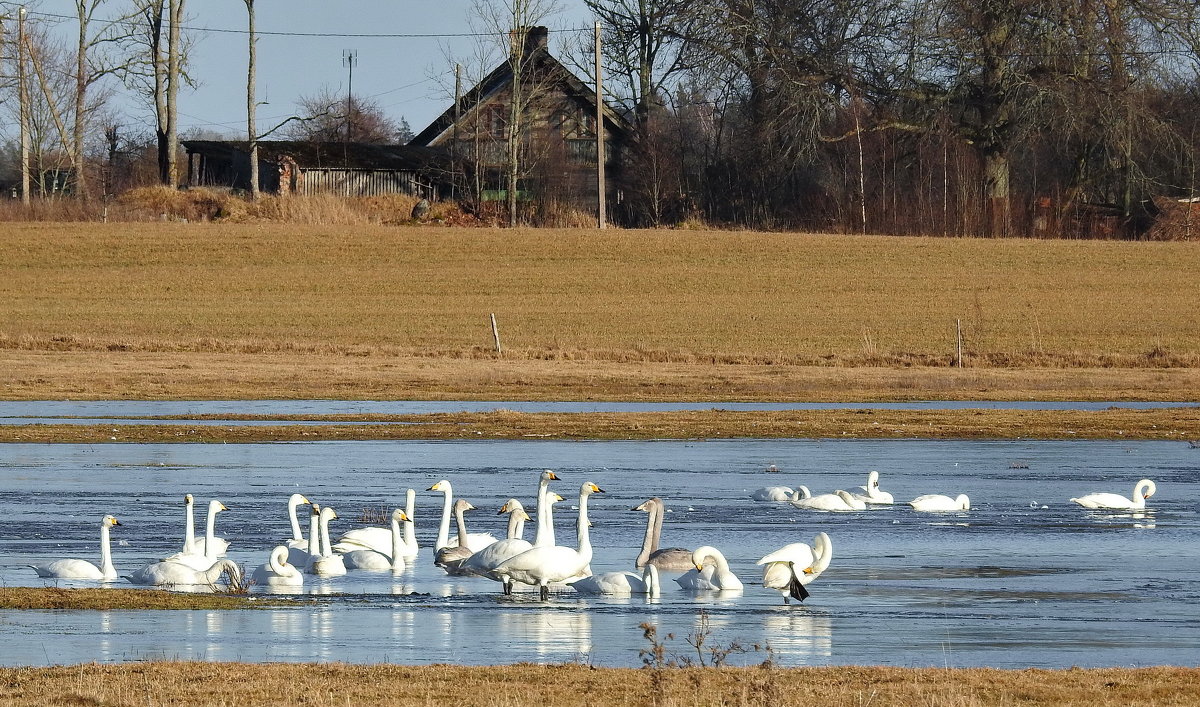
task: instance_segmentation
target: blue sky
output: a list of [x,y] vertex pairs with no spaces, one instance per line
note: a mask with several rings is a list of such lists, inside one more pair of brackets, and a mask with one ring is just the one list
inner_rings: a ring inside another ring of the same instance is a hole
[[[295,113],[295,100],[325,87],[343,94],[349,75],[342,56],[347,49],[358,53],[353,78],[354,95],[373,98],[394,120],[405,118],[417,132],[444,110],[452,101],[453,67],[449,56],[465,60],[477,53],[478,37],[428,37],[334,36],[330,35],[450,35],[471,33],[472,0],[440,0],[436,2],[398,2],[394,0],[259,0],[255,3],[258,40],[258,99],[267,103],[258,108],[260,132]],[[245,3],[241,0],[189,0],[186,10],[196,43],[192,53],[190,70],[201,86],[181,93],[179,100],[181,135],[197,128],[243,136],[245,128],[247,40]],[[26,4],[34,20],[56,22],[68,43],[76,22],[45,15],[74,15],[73,0],[43,0]],[[561,0],[562,11],[546,21],[556,29],[589,27],[592,21],[581,0]],[[129,124],[151,124],[143,108],[118,96],[116,104]],[[557,40],[568,41],[566,33],[552,35],[552,51]],[[286,32],[317,36],[274,36],[270,32]],[[108,0],[114,9],[120,0]]]

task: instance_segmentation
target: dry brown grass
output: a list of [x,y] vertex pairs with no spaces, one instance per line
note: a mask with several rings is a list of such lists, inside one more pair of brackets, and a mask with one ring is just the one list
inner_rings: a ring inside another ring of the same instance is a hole
[[663,670],[595,668],[581,665],[519,665],[490,667],[315,664],[299,665],[258,665],[181,662],[157,662],[119,665],[90,664],[44,668],[0,668],[0,701],[7,705],[119,705],[132,704],[212,706],[233,704],[314,705],[380,704],[527,705],[741,705],[771,707],[782,705],[920,705],[954,707],[977,705],[1075,705],[1101,707],[1136,704],[1194,705],[1200,702],[1200,669],[1164,668],[1071,670],[913,669],[859,667],[801,668],[734,668]]
[[[49,424],[0,426],[0,442],[42,443],[65,442],[88,444],[115,442],[244,443],[270,441],[437,439],[684,439],[707,438],[900,438],[963,439],[1138,439],[1190,441],[1200,439],[1200,407],[1146,410],[1112,409],[1093,411],[951,410],[910,411],[850,410],[759,412],[734,412],[715,410],[681,412],[568,414],[503,412],[393,416],[309,416],[304,419],[329,420],[327,425],[206,425],[186,424],[119,425]],[[379,420],[400,423],[378,425]]]

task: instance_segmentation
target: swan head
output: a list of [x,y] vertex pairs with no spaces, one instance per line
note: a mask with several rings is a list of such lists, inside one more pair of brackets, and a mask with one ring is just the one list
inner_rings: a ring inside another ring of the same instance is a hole
[[551,504],[561,502],[565,500],[562,496],[556,493],[550,492],[546,498],[547,502]]
[[635,511],[652,512],[654,509],[654,505],[652,500],[647,500],[641,504],[630,509],[631,511]]
[[469,502],[464,499],[457,499],[454,504],[453,508],[454,512],[463,512],[471,510],[475,510],[475,507]]
[[969,497],[965,494],[961,494],[955,499],[955,503],[963,510],[970,510],[970,504]]
[[209,502],[209,513],[216,513],[229,510],[223,503],[218,500],[214,499]]
[[606,493],[597,485],[591,482],[585,482],[581,487],[581,495],[590,495],[596,493]]
[[795,489],[791,495],[791,500],[799,500],[811,498],[811,492],[805,485],[800,485]]
[[869,472],[868,481],[868,486],[874,488],[879,488],[879,475],[878,471],[873,470]]
[[116,517],[112,515],[105,515],[102,519],[102,526],[107,528],[108,527],[118,526],[121,525]]
[[555,474],[555,472],[549,469],[545,469],[540,476],[540,480],[545,481],[555,480],[559,480],[561,478]]
[[1143,479],[1136,484],[1135,495],[1137,490],[1141,490],[1141,495],[1144,500],[1152,496],[1156,491],[1155,483],[1149,479]]
[[398,508],[393,510],[391,517],[392,520],[398,522],[413,522],[406,514],[403,509]]
[[339,517],[336,511],[331,507],[327,506],[320,509],[319,515],[322,520],[329,520],[336,519]]
[[450,488],[451,488],[449,480],[440,480],[431,486],[427,491],[439,491],[445,493],[449,492]]
[[289,505],[296,506],[305,504],[309,504],[310,502],[303,494],[297,493],[293,493],[289,498]]
[[717,562],[717,558],[723,558],[723,555],[715,547],[709,546],[702,546],[695,549],[692,554],[691,561],[697,571],[703,571],[705,560],[711,558],[713,562]]
[[189,493],[185,494],[184,501],[186,505],[190,506],[194,504],[194,500],[193,495]]
[[320,505],[314,502],[315,503],[311,503],[311,509],[310,514],[315,517],[319,517],[322,509]]
[[510,512],[514,513],[518,511],[524,511],[523,504],[518,499],[510,498],[500,509],[497,513],[497,515],[502,515]]

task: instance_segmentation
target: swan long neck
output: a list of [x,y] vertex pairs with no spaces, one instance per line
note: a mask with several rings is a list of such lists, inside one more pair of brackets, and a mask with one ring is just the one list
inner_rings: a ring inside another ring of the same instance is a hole
[[330,540],[328,527],[329,521],[329,515],[322,513],[320,517],[320,531],[321,541],[320,545],[321,551],[321,555],[325,557],[332,557],[333,553]]
[[392,540],[391,567],[393,571],[402,571],[404,567],[403,557],[405,543],[402,534],[399,521],[394,515],[391,520],[391,538]]
[[635,561],[635,567],[642,567],[647,564],[650,556],[654,549],[653,544],[654,544],[655,504],[651,503],[647,513],[647,519],[646,528],[641,551]]
[[192,552],[192,547],[195,541],[193,502],[189,497],[185,502],[185,539],[183,552],[188,553]]
[[449,532],[452,498],[453,494],[452,489],[448,482],[442,482],[442,491],[444,494],[444,501],[437,539],[435,545],[435,550],[440,550],[449,545]]
[[237,580],[240,574],[236,564],[231,560],[222,560],[213,564],[208,570],[200,571],[200,575],[205,577],[208,583],[214,583],[227,571],[229,571],[233,579]]
[[295,498],[290,498],[288,505],[288,513],[292,531],[292,540],[303,540],[303,534],[297,516],[296,510],[299,504],[299,500]]
[[405,523],[403,530],[405,544],[410,553],[415,553],[418,547],[415,532],[415,523],[411,521],[414,517],[416,492],[411,488],[407,490],[405,512],[410,522]]
[[112,561],[110,542],[110,531],[107,523],[102,522],[100,535],[101,569],[103,579],[117,579],[117,574]]
[[456,508],[455,513],[456,527],[458,535],[458,548],[468,548],[468,543],[467,532],[465,524],[464,511],[462,508]]
[[509,513],[507,536],[508,539],[515,539],[520,538],[523,533],[524,522],[520,517],[519,511],[515,509]]
[[656,499],[654,503],[654,534],[652,540],[651,553],[655,552],[660,548],[661,542],[662,527],[665,514],[665,505],[661,499]]
[[218,510],[216,504],[210,503],[207,516],[205,536],[204,553],[205,557],[211,558],[215,558],[216,554],[216,550],[214,541],[215,535],[215,521]]
[[320,547],[319,514],[315,505],[313,511],[310,517],[310,524],[308,552],[310,556],[315,557],[320,554]]
[[281,575],[286,574],[286,562],[288,554],[286,547],[278,546],[272,551],[267,564],[273,573]]
[[577,533],[578,547],[581,563],[580,568],[586,567],[590,563],[592,556],[592,548],[590,543],[589,530],[590,523],[587,516],[588,493],[581,491],[579,501],[579,513],[577,519]]
[[548,499],[549,493],[549,479],[543,478],[539,482],[537,501],[537,520],[536,524],[534,546],[553,546],[555,542],[553,529],[552,510],[551,505]]
[[660,597],[660,591],[659,575],[657,567],[652,564],[647,564],[643,572],[643,579],[646,583],[647,593],[649,597]]
[[830,564],[832,557],[832,547],[831,542],[827,534],[821,533],[817,538],[814,549],[816,550],[817,558],[813,565],[813,576],[818,575],[827,569]]

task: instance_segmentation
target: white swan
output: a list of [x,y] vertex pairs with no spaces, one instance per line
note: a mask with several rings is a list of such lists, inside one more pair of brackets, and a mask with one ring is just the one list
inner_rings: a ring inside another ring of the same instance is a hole
[[862,493],[856,492],[853,495],[858,499],[870,504],[886,505],[894,503],[894,498],[892,494],[880,489],[878,471],[873,470],[869,472],[867,485],[858,487]]
[[1077,498],[1070,498],[1071,501],[1087,508],[1094,509],[1132,510],[1145,508],[1146,500],[1156,492],[1155,483],[1149,479],[1142,479],[1135,484],[1131,499],[1114,493],[1093,493]]
[[496,572],[509,577],[514,581],[539,587],[542,601],[546,600],[549,594],[548,585],[553,582],[561,582],[579,575],[591,562],[592,552],[588,530],[590,523],[587,517],[587,502],[590,495],[604,492],[592,482],[586,482],[581,486],[579,500],[579,511],[576,524],[578,548],[559,546],[536,546],[507,560],[496,568]]
[[384,553],[371,549],[362,549],[352,550],[343,554],[344,565],[349,569],[380,570],[391,570],[393,574],[402,573],[406,567],[404,555],[406,548],[401,529],[401,523],[412,523],[404,511],[398,508],[393,510],[390,519],[390,532],[392,539],[392,546],[389,553]]
[[[675,580],[682,588],[696,591],[729,590],[743,590],[743,584],[729,568],[728,562],[721,552],[712,546],[702,546],[693,551],[692,556],[693,568]],[[705,559],[711,559],[714,564],[706,564]]]
[[793,488],[781,486],[772,486],[757,489],[751,495],[751,499],[757,501],[769,501],[773,502],[786,501],[790,500],[794,492]]
[[[524,523],[530,519],[522,504],[516,499],[509,499],[500,509],[498,514],[509,513],[508,533],[507,537],[470,556],[459,565],[460,574],[481,576],[502,582],[504,594],[512,594],[512,584],[508,577],[495,574],[494,569],[506,560],[532,548],[532,544],[523,539]],[[561,499],[556,493],[552,495]]]
[[[185,547],[192,547],[192,551],[184,551],[162,558],[162,561],[181,563],[195,570],[208,570],[224,552],[223,547],[228,548],[228,542],[215,536],[215,521],[217,513],[228,510],[224,504],[214,499],[209,502],[208,513],[205,536],[198,541],[194,537],[189,544],[185,536]],[[185,498],[185,503],[188,507],[188,513],[189,521],[186,535],[192,535],[190,522],[192,497],[189,493]]]
[[648,563],[656,566],[659,570],[668,571],[686,570],[692,568],[692,550],[678,547],[668,548],[660,548],[662,524],[666,506],[660,498],[654,497],[631,509],[635,511],[643,511],[648,513],[647,526],[641,551],[635,560],[635,567],[640,569]]
[[228,559],[222,559],[217,561],[207,570],[197,570],[179,562],[159,561],[141,568],[125,578],[136,584],[159,586],[168,586],[213,585],[223,575],[228,574],[230,583],[239,584],[241,580],[241,571],[236,563]]
[[303,574],[293,565],[287,562],[289,548],[285,545],[278,545],[271,552],[268,562],[257,567],[253,572],[251,578],[254,584],[261,586],[278,587],[295,587],[303,585]]
[[[391,528],[375,527],[364,527],[350,530],[343,534],[332,547],[335,552],[346,553],[361,549],[369,549],[391,556],[393,549],[393,542]],[[410,488],[406,493],[405,515],[410,520],[402,526],[403,536],[402,548],[404,560],[411,562],[417,557],[419,549],[415,534],[415,528],[412,520],[414,516],[416,491]]]
[[289,542],[288,563],[300,568],[307,568],[320,554],[320,538],[319,519],[321,507],[318,503],[310,502],[310,509],[309,536],[306,549],[292,546]]
[[967,495],[961,494],[954,498],[945,495],[929,494],[917,497],[908,503],[914,510],[924,512],[949,512],[970,510],[970,502]]
[[829,565],[832,558],[832,546],[828,535],[824,532],[817,534],[812,547],[803,543],[791,543],[761,558],[756,564],[763,565],[763,587],[778,590],[783,596],[785,603],[789,603],[789,597],[802,601],[810,595],[805,586],[821,574]]
[[[464,515],[466,511],[475,510],[475,506],[461,498],[454,501],[454,512],[457,529],[457,545],[443,547],[437,550],[435,554],[434,564],[452,575],[460,575],[460,564],[475,553],[465,542],[470,537],[466,530]],[[492,542],[488,547],[496,543]]]
[[[444,494],[443,512],[436,541],[434,546],[435,552],[443,548],[456,546],[460,543],[456,537],[452,541],[449,537],[449,528],[451,512],[453,501],[453,490],[449,480],[441,480],[430,487],[428,491],[438,491]],[[466,546],[476,553],[497,540],[491,533],[476,533],[468,535]]]
[[600,594],[624,596],[635,594],[646,594],[652,598],[660,596],[660,589],[658,569],[652,564],[647,564],[640,576],[632,572],[611,572],[591,576],[568,583],[576,591],[583,594]]
[[40,577],[60,579],[80,579],[106,581],[112,581],[118,578],[111,556],[110,543],[110,528],[121,524],[113,515],[105,515],[100,522],[100,566],[98,567],[90,562],[78,559],[58,559],[42,565],[29,565]]
[[[556,542],[551,504],[558,501],[545,501],[551,493],[549,489],[549,482],[560,478],[551,469],[545,469],[539,476],[539,480],[537,496],[537,520],[535,532],[534,546],[555,546]],[[561,496],[553,494],[558,500],[562,500]],[[545,504],[545,512],[543,515],[543,504]]]
[[866,503],[843,490],[838,490],[830,494],[821,494],[792,500],[791,504],[795,507],[804,509],[841,512],[862,510],[866,510]]
[[302,494],[298,493],[294,493],[289,496],[287,507],[287,513],[292,533],[292,537],[285,543],[288,548],[307,549],[308,542],[304,537],[297,515],[297,508],[301,505],[309,505],[312,503]]
[[309,573],[324,576],[340,576],[346,574],[346,568],[342,557],[333,552],[331,546],[328,527],[329,521],[339,517],[332,507],[326,506],[320,509],[319,522],[320,544],[321,554],[311,560],[305,570]]

